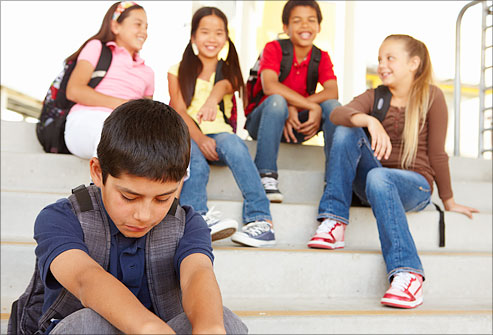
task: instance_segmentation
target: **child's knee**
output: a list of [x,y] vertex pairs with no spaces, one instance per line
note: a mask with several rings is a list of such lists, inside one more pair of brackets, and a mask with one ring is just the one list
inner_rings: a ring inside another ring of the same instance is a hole
[[270,96],[262,103],[264,103],[268,104],[264,107],[268,110],[268,115],[275,115],[279,117],[287,118],[288,114],[288,105],[286,99],[280,95],[276,94],[275,94]]
[[369,171],[367,175],[366,182],[366,187],[365,191],[369,199],[373,196],[387,188],[390,182],[388,173],[388,169],[380,167],[381,168],[374,168]]
[[320,105],[322,109],[323,118],[326,120],[328,120],[331,113],[336,107],[341,106],[341,105],[338,100],[334,99],[330,99],[321,103]]
[[119,332],[113,325],[90,308],[84,308],[67,316],[54,327],[50,334],[72,334],[76,333],[87,334],[115,334]]
[[248,154],[248,149],[246,145],[242,139],[235,134],[225,133],[221,133],[216,136],[216,144],[217,150],[229,156],[233,155],[237,155],[242,156]]
[[333,145],[337,143],[338,144],[349,144],[348,140],[352,137],[357,135],[357,128],[341,126],[337,126],[334,132],[333,139]]

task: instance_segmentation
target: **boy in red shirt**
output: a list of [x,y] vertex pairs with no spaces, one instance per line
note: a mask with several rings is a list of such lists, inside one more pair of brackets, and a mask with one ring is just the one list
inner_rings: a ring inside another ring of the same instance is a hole
[[338,95],[337,79],[333,71],[333,65],[327,52],[323,51],[319,52],[318,81],[324,89],[317,93],[310,93],[307,88],[307,79],[310,60],[315,49],[313,42],[320,30],[322,15],[318,3],[314,1],[289,0],[285,5],[282,14],[283,30],[288,35],[293,47],[294,55],[290,71],[286,79],[280,82],[279,77],[283,52],[279,41],[272,41],[266,44],[262,54],[258,73],[260,77],[253,89],[253,97],[263,90],[263,98],[258,102],[251,102],[246,109],[247,118],[246,128],[252,138],[258,140],[255,163],[260,174],[267,196],[271,202],[282,202],[283,197],[278,188],[277,159],[280,142],[295,143],[301,143],[313,137],[320,131],[324,132],[324,145],[326,160],[326,172],[329,161],[329,156],[333,133],[335,126],[329,121],[329,115],[335,107],[339,106]]

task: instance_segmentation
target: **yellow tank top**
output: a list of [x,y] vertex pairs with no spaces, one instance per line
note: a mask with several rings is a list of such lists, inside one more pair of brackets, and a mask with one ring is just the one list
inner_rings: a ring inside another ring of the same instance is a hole
[[[214,121],[202,121],[199,125],[197,117],[197,114],[209,96],[214,86],[215,74],[214,72],[208,81],[198,78],[196,82],[194,95],[190,105],[187,110],[188,115],[192,117],[199,126],[201,130],[204,134],[212,134],[224,132],[233,133],[232,127],[224,121],[223,113],[220,111],[219,104],[217,107],[217,113]],[[226,94],[223,99],[225,109],[225,113],[228,118],[230,118],[233,104],[232,103],[232,94]],[[167,72],[177,77],[178,77],[178,71],[180,63],[179,63],[172,66]]]

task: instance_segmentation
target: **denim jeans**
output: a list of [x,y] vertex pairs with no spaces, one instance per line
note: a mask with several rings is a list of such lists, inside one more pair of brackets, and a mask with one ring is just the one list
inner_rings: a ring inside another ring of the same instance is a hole
[[209,164],[218,165],[227,165],[231,170],[244,199],[243,208],[243,222],[246,223],[259,220],[272,220],[270,212],[270,203],[266,195],[258,173],[249,153],[247,146],[237,135],[228,133],[207,134],[216,141],[216,150],[219,157],[219,161],[209,163],[200,150],[197,144],[192,139],[191,148],[190,177],[184,184],[179,201],[183,205],[189,205],[193,207],[195,211],[203,215],[208,212],[206,187],[208,182],[210,171]]
[[[267,98],[247,116],[246,124],[246,128],[252,138],[257,140],[257,148],[255,162],[259,173],[277,172],[277,161],[280,142],[286,142],[283,133],[284,126],[289,114],[287,101],[280,95],[272,95]],[[333,133],[335,126],[329,119],[330,114],[335,107],[340,106],[340,103],[336,100],[326,100],[320,104],[322,111],[322,120],[319,131],[322,130],[324,134],[325,170],[326,171],[329,164],[329,156]],[[308,111],[303,111],[298,115],[301,122],[307,121],[308,116]],[[294,130],[295,135],[299,143],[303,142],[305,135],[298,133]]]
[[410,232],[405,212],[419,211],[425,208],[430,202],[431,190],[427,180],[419,173],[407,170],[388,168],[383,167],[374,154],[368,139],[362,128],[351,128],[338,126],[334,133],[331,151],[331,163],[329,168],[327,181],[319,207],[318,220],[329,218],[348,224],[350,204],[353,190],[362,201],[370,204],[377,223],[382,252],[387,268],[389,279],[397,272],[414,272],[424,276],[423,268]]
[[[62,320],[50,331],[49,335],[64,334],[119,334],[123,333],[90,308],[84,308],[71,314]],[[227,334],[248,334],[248,329],[241,319],[226,307],[224,307],[223,317],[225,329]],[[192,334],[192,326],[185,314],[181,313],[166,323],[178,334]]]

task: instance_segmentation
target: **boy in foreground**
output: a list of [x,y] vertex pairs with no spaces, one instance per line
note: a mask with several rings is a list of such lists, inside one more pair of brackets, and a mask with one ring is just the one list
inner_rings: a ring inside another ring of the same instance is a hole
[[205,221],[188,206],[181,207],[175,199],[186,172],[190,156],[190,140],[186,125],[175,111],[163,103],[145,99],[128,102],[115,109],[105,122],[96,157],[90,159],[90,173],[95,186],[78,187],[69,199],[62,199],[42,210],[35,222],[36,253],[41,279],[45,288],[42,316],[39,325],[42,333],[57,334],[114,334],[118,333],[145,334],[184,333],[247,333],[247,328],[238,317],[222,305],[222,299],[212,266],[213,258],[210,233]]

